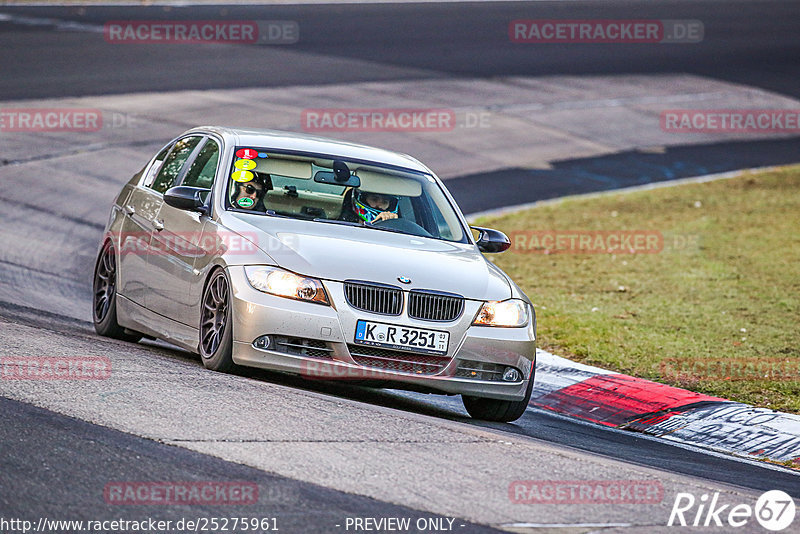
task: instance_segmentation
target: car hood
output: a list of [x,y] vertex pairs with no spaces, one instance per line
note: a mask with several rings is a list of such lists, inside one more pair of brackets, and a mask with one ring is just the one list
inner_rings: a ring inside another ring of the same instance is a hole
[[[485,259],[473,245],[445,241],[360,227],[262,216],[247,216],[236,220],[242,224],[235,224],[239,233],[252,241],[280,266],[293,272],[322,279],[339,281],[350,280],[372,281],[412,289],[426,289],[452,292],[474,300],[503,300],[511,297],[511,289],[504,273]],[[398,277],[410,278],[411,284],[401,284]]]

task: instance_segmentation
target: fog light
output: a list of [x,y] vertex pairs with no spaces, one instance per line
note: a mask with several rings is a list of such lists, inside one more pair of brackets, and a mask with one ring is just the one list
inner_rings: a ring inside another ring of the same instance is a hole
[[521,373],[516,369],[511,367],[507,367],[502,376],[503,381],[511,382],[515,382],[521,380]]
[[254,347],[261,349],[267,349],[270,347],[271,341],[270,337],[266,335],[257,338],[253,343]]

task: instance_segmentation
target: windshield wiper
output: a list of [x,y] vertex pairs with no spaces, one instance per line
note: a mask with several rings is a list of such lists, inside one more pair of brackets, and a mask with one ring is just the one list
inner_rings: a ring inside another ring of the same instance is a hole
[[303,214],[289,213],[278,212],[274,210],[266,210],[264,213],[269,216],[294,219],[299,220],[312,220],[312,218]]
[[368,228],[378,230],[404,234],[410,235],[414,235],[398,229],[393,228],[381,227],[375,226],[371,224],[363,224],[358,222],[346,221],[336,219],[316,218],[312,221],[327,223],[351,226],[355,227]]
[[371,224],[365,224],[364,227],[369,228],[376,230],[398,233],[409,235],[415,235],[399,229],[381,226],[375,226]]
[[275,210],[268,209],[264,212],[264,214],[269,216],[287,218],[291,218],[290,216],[276,212]]
[[363,226],[357,222],[347,221],[336,219],[318,218],[314,218],[313,221],[315,222],[319,222],[335,224],[351,226]]

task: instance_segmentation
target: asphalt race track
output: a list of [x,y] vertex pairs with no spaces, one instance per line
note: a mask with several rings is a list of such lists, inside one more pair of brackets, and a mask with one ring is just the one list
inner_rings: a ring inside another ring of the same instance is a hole
[[[0,397],[0,438],[8,446],[3,457],[4,487],[18,489],[2,501],[5,517],[88,518],[116,518],[119,514],[110,503],[99,504],[85,497],[102,495],[104,486],[111,480],[213,480],[224,479],[249,482],[266,489],[257,513],[263,518],[279,518],[281,530],[300,532],[312,529],[332,531],[347,516],[407,517],[414,521],[430,515],[419,511],[291,480],[175,447],[171,447],[6,399]],[[172,506],[158,513],[158,519],[177,521],[185,517],[250,516],[253,512],[247,504],[236,506]],[[466,532],[495,532],[490,528],[459,522],[459,530]],[[126,516],[127,520],[142,520],[149,515],[140,510]],[[39,487],[50,488],[48,499],[43,499]],[[45,474],[41,466],[52,466]],[[31,473],[40,474],[35,479]]]
[[[800,95],[796,80],[800,78],[797,5],[792,2],[760,1],[687,1],[657,2],[523,2],[390,4],[364,5],[239,6],[47,8],[3,7],[1,13],[93,25],[100,28],[108,20],[291,20],[300,24],[300,42],[282,47],[230,47],[222,44],[204,50],[202,70],[196,67],[197,56],[190,47],[154,45],[127,46],[122,54],[102,39],[102,31],[90,39],[82,32],[52,31],[53,25],[1,24],[3,49],[14,51],[0,59],[0,93],[5,98],[31,98],[189,89],[260,87],[442,77],[577,74],[686,72],[759,87],[794,96]],[[705,36],[703,43],[644,47],[640,45],[550,45],[545,52],[508,41],[508,22],[515,19],[587,19],[690,19],[703,21]],[[346,68],[341,59],[359,60],[359,70]],[[302,54],[303,62],[296,62],[289,52]]]
[[[46,202],[23,188],[59,178],[62,168],[47,168],[48,152],[37,145],[30,159],[8,157],[0,166],[0,356],[55,354],[110,356],[116,369],[110,381],[76,384],[31,384],[0,380],[0,517],[76,519],[219,517],[223,516],[276,517],[283,532],[344,532],[347,517],[452,518],[458,532],[502,530],[663,532],[676,492],[720,492],[731,502],[752,502],[765,490],[780,489],[800,499],[800,475],[785,469],[678,446],[640,435],[582,423],[532,408],[515,424],[485,424],[468,419],[459,399],[315,382],[256,370],[237,377],[204,371],[197,357],[158,342],[129,344],[97,337],[89,321],[91,269],[111,198],[130,175],[104,175],[107,152],[42,133],[36,143],[58,147],[58,162],[86,175],[74,188],[56,182]],[[682,73],[766,91],[791,99],[800,99],[800,4],[793,2],[535,2],[163,7],[0,7],[0,101],[24,107],[26,100],[152,93],[153,101],[172,91],[253,89],[526,76],[668,75]],[[751,167],[800,161],[798,137],[763,138],[735,138],[676,146],[657,153],[634,150],[554,161],[548,170],[507,166],[484,172],[459,171],[447,183],[466,213],[529,201]],[[508,42],[508,21],[515,19],[692,19],[704,21],[703,43],[664,45],[554,45],[536,49]],[[102,39],[102,25],[109,20],[290,20],[299,23],[301,40],[286,46],[205,45],[202,51],[186,45],[111,46]],[[517,479],[572,480],[583,479],[658,479],[666,496],[658,505],[524,505],[509,503],[508,484]],[[102,491],[111,481],[166,481],[207,480],[250,481],[260,489],[257,505],[131,507],[108,504]],[[116,145],[112,164],[148,153],[170,139],[164,128],[133,146]],[[9,153],[22,154],[17,136],[0,130],[0,149]],[[501,185],[493,196],[476,193],[487,180]]]
[[[413,80],[491,78],[514,76],[595,75],[654,75],[686,73],[799,98],[800,19],[796,2],[726,2],[718,0],[697,2],[681,1],[651,3],[619,2],[531,2],[450,3],[265,6],[36,7],[5,6],[0,13],[0,46],[12,52],[0,56],[0,99],[7,100],[201,89],[267,88]],[[488,177],[467,172],[449,186],[466,213],[552,197],[796,161],[798,139],[744,140],[734,139],[702,145],[672,147],[661,155],[628,151],[602,157],[566,157],[550,170],[531,173],[541,185],[519,189],[520,176],[533,171],[508,167],[488,176],[498,188],[477,200],[473,193],[475,179]],[[704,38],[700,43],[651,46],[636,44],[547,44],[544,48],[509,42],[508,22],[515,19],[592,19],[694,19],[703,22]],[[298,43],[270,46],[207,44],[200,59],[192,46],[154,44],[110,45],[103,38],[103,25],[110,20],[259,20],[296,22],[302,34]]]

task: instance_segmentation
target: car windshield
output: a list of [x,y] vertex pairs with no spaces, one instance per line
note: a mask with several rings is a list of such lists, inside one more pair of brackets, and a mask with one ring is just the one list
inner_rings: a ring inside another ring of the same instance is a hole
[[378,164],[331,159],[327,156],[311,157],[272,153],[267,150],[254,147],[237,147],[229,169],[228,190],[226,196],[228,210],[300,219],[322,224],[338,224],[396,232],[457,242],[469,242],[455,211],[437,182],[429,174],[383,167]]

